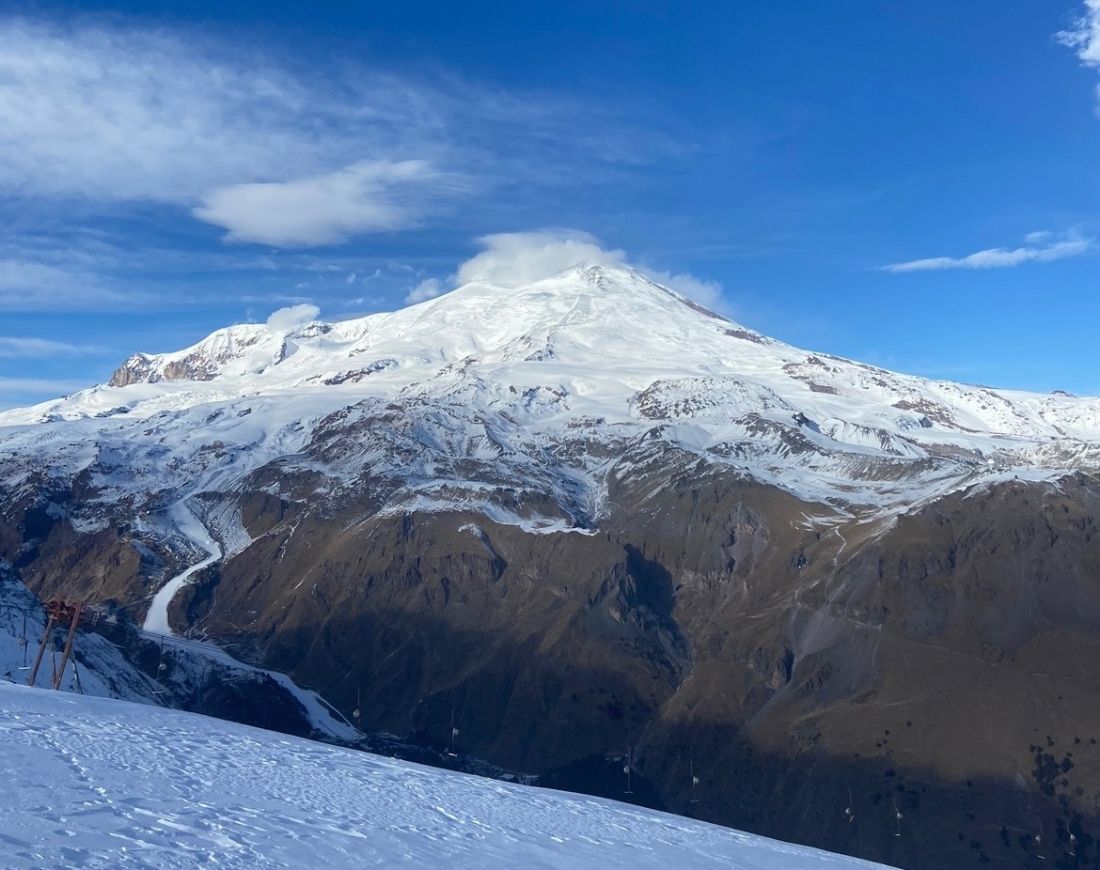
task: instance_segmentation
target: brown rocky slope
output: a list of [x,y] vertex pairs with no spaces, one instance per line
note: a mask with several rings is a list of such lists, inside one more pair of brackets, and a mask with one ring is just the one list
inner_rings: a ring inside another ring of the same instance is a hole
[[[623,797],[622,757],[629,755],[634,777],[669,809],[766,834],[914,868],[1084,866],[1099,860],[1097,802],[1100,792],[1100,696],[1093,671],[1100,652],[1100,540],[1093,541],[1100,508],[1100,480],[1079,474],[1052,484],[1010,481],[952,494],[902,516],[868,520],[793,496],[671,449],[658,464],[610,479],[607,518],[596,532],[533,534],[470,512],[374,513],[356,498],[320,504],[279,500],[258,490],[236,493],[253,544],[207,572],[173,602],[174,625],[219,639],[316,690],[348,714],[362,695],[365,726],[446,744],[456,726],[460,748],[498,765],[568,786]],[[0,537],[5,558],[40,595],[70,593],[78,586],[98,597],[135,598],[174,568],[124,527],[81,536],[41,512],[8,510]]]

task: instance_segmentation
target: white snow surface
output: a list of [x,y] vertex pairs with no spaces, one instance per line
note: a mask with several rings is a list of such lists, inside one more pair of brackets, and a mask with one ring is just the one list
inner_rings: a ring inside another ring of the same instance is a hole
[[0,683],[0,782],[0,850],[5,868],[85,867],[90,868],[352,868],[375,867],[445,868],[654,868],[746,870],[823,870],[879,866],[610,801],[517,785],[423,767],[181,712]]
[[[607,476],[630,468],[624,455],[644,444],[670,445],[814,501],[842,503],[886,515],[958,489],[1017,475],[1050,480],[1075,469],[1100,467],[1100,399],[991,389],[905,375],[777,342],[711,313],[628,268],[579,266],[519,289],[474,282],[433,300],[390,313],[284,329],[255,324],[228,327],[177,353],[132,356],[113,380],[126,386],[100,385],[58,400],[0,414],[0,487],[12,494],[42,486],[42,474],[70,480],[87,469],[103,503],[148,504],[161,511],[198,493],[234,491],[255,470],[276,461],[283,472],[305,471],[318,477],[316,496],[353,488],[364,478],[398,480],[385,508],[394,511],[449,505],[490,512],[531,531],[550,531],[597,525]],[[551,499],[537,515],[502,504],[499,489],[524,486]],[[78,512],[69,518],[75,528],[94,528],[103,521]],[[238,531],[219,545],[235,553],[250,540]]]

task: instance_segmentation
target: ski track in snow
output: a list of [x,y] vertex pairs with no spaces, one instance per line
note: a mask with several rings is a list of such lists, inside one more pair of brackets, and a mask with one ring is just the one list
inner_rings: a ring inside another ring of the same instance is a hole
[[143,624],[143,630],[150,634],[172,636],[168,614],[170,603],[179,591],[194,575],[221,558],[222,551],[220,546],[196,517],[184,501],[179,501],[170,511],[171,517],[179,531],[208,554],[206,558],[192,565],[171,579],[157,592],[152,601]]
[[0,683],[0,776],[6,787],[0,800],[0,864],[13,869],[69,866],[92,868],[356,868],[373,867],[452,868],[654,868],[748,870],[823,870],[879,866],[606,800],[522,786],[428,768],[176,711],[47,691]]

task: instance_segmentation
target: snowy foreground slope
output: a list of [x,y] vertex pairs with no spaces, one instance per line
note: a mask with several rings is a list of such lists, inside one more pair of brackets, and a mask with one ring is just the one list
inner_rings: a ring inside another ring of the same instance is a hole
[[56,867],[327,867],[726,868],[730,870],[823,870],[874,865],[609,801],[532,788],[431,769],[193,715],[110,700],[69,695],[0,683],[0,780],[5,784],[0,811],[0,860],[5,868]]

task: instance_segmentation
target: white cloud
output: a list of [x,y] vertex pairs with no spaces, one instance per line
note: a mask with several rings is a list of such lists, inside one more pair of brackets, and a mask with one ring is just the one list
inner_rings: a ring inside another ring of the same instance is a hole
[[322,121],[336,110],[324,102],[312,108],[311,98],[294,79],[254,58],[234,58],[213,46],[162,30],[116,29],[80,24],[65,26],[10,19],[0,24],[0,185],[14,193],[185,203],[212,187],[316,161],[309,152],[327,150],[316,134],[304,133],[294,119]]
[[[151,201],[189,207],[195,216],[228,229],[231,240],[293,246],[339,243],[354,234],[407,227],[432,199],[457,193],[456,173],[437,173],[432,165],[471,162],[474,147],[447,133],[459,117],[477,114],[490,97],[455,80],[445,88],[400,78],[347,62],[340,70],[292,71],[288,63],[246,45],[221,43],[199,32],[99,24],[83,17],[68,25],[15,18],[0,19],[0,196],[79,198],[82,203]],[[497,124],[512,123],[487,108],[485,115]]]
[[722,289],[720,284],[714,281],[700,279],[689,274],[682,273],[676,274],[658,270],[642,270],[653,280],[676,291],[682,295],[709,308],[723,308]]
[[432,299],[438,297],[444,291],[441,282],[437,279],[433,278],[429,278],[422,281],[414,287],[410,289],[405,298],[406,304],[414,304]]
[[137,297],[105,287],[94,275],[34,261],[11,258],[0,259],[0,310],[17,311],[42,310],[79,310],[133,302]]
[[709,306],[721,306],[722,288],[718,283],[700,279],[685,273],[676,274],[630,263],[623,249],[605,249],[596,237],[583,231],[553,228],[536,231],[488,235],[478,240],[486,249],[460,265],[454,278],[459,285],[477,281],[509,288],[520,287],[582,264],[633,269],[699,303]]
[[320,313],[320,308],[315,305],[303,303],[278,309],[269,316],[266,323],[269,328],[275,331],[287,331],[316,320]]
[[953,269],[983,269],[1008,268],[1031,262],[1049,262],[1081,255],[1095,248],[1095,241],[1072,232],[1059,237],[1046,232],[1028,234],[1025,246],[1010,249],[1004,248],[985,249],[962,257],[941,256],[891,264],[883,267],[883,271],[899,273]]
[[45,358],[61,356],[70,357],[104,352],[104,348],[91,345],[79,345],[47,339],[27,337],[8,337],[0,336],[0,358],[4,359],[23,358]]
[[1074,27],[1069,30],[1057,34],[1057,38],[1064,44],[1076,50],[1079,58],[1085,64],[1092,67],[1100,68],[1100,0],[1085,0],[1085,12],[1077,21]]
[[395,201],[394,192],[438,182],[441,177],[424,161],[378,162],[362,161],[332,173],[286,182],[247,183],[221,188],[204,196],[200,207],[193,211],[197,218],[228,229],[228,241],[261,243],[279,247],[311,246],[337,244],[358,233],[399,229],[415,222],[416,212],[407,201]]
[[604,250],[595,237],[582,231],[559,229],[547,229],[538,231],[494,234],[478,239],[486,249],[460,265],[455,276],[459,285],[477,281],[510,288],[520,287],[580,264],[615,266],[625,266],[625,253],[620,250]]
[[1055,234],[1049,231],[1037,231],[1026,234],[1024,241],[1029,245],[1041,245],[1046,243],[1053,239]]
[[519,184],[531,191],[594,179],[608,165],[637,166],[674,146],[656,133],[644,137],[624,124],[621,106],[608,109],[547,96],[507,92],[472,83],[450,72],[397,76],[347,57],[308,66],[298,63],[298,47],[216,39],[207,31],[137,26],[124,20],[76,16],[52,22],[0,16],[0,196],[34,198],[39,208],[47,201],[78,201],[84,213],[113,203],[152,202],[178,206],[229,230],[229,238],[275,245],[332,244],[354,234],[406,227],[429,208],[460,193]]
[[[1059,33],[1056,38],[1065,45],[1073,49],[1083,64],[1094,69],[1100,70],[1100,0],[1085,0],[1085,11],[1070,30]],[[1096,91],[1098,102],[1098,109],[1100,109],[1100,84]]]

